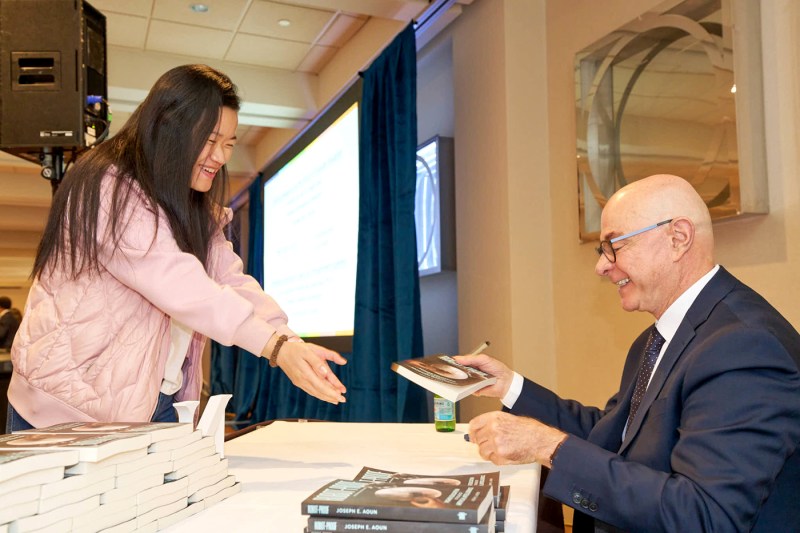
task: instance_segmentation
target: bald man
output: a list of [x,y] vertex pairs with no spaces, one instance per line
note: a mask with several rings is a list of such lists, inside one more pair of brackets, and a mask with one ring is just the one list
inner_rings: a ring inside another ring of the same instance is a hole
[[656,323],[633,342],[628,354],[618,391],[602,410],[562,399],[486,355],[456,357],[458,361],[498,376],[498,382],[476,394],[501,398],[506,410],[482,414],[470,422],[470,436],[483,457],[497,464],[538,462],[551,469],[544,487],[545,494],[576,509],[573,531],[758,532],[800,531],[800,359],[800,335],[769,303],[714,262],[711,218],[701,198],[685,180],[676,176],[656,175],[634,182],[615,193],[603,210],[596,273],[614,283],[624,310],[651,313]]

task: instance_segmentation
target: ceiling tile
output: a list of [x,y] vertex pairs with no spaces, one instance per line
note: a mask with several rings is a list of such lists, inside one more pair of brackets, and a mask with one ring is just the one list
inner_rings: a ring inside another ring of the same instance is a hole
[[145,44],[148,23],[146,18],[122,14],[106,13],[107,25],[107,44],[143,49]]
[[318,44],[340,48],[350,40],[363,26],[367,22],[367,17],[356,17],[348,15],[340,15],[336,16],[332,24],[327,29],[319,40]]
[[236,36],[224,60],[249,64],[284,69],[294,71],[301,62],[310,49],[310,45],[239,33]]
[[151,23],[146,45],[146,50],[201,57],[206,57],[214,59],[222,59],[229,44],[232,34],[227,31],[196,27],[153,19]]
[[302,62],[300,64],[297,69],[298,71],[316,74],[319,74],[328,62],[332,59],[338,48],[316,45],[318,46],[313,46]]
[[[408,21],[416,16],[430,6],[431,0],[280,0],[284,3],[324,9],[353,14],[358,13],[381,18]],[[467,0],[470,4],[472,0]]]
[[[244,21],[239,29],[242,32],[263,36],[309,43],[315,42],[334,15],[334,12],[288,5],[262,0],[256,0],[251,6]],[[288,20],[291,24],[287,27],[282,27],[277,22],[281,20]]]
[[153,0],[128,0],[124,1],[116,0],[90,0],[90,4],[95,8],[99,10],[104,14],[113,13],[125,14],[139,16],[149,17],[151,13]]
[[248,3],[248,0],[198,0],[210,8],[206,13],[197,13],[190,8],[193,0],[155,0],[153,11],[153,18],[186,24],[224,30],[235,30]]

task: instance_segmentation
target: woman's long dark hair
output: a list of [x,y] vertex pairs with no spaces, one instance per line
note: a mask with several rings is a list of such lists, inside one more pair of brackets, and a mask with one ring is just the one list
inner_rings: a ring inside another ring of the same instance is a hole
[[198,158],[216,125],[223,107],[239,110],[240,102],[235,86],[225,74],[205,65],[184,65],[170,70],[158,79],[148,95],[117,134],[82,156],[66,174],[54,198],[45,231],[37,252],[32,275],[39,277],[47,267],[66,269],[73,278],[87,270],[99,272],[98,255],[98,214],[101,207],[101,184],[112,166],[116,168],[116,177],[109,189],[109,227],[100,237],[101,242],[108,238],[113,251],[117,249],[127,221],[125,206],[138,189],[145,199],[145,205],[155,214],[159,208],[165,213],[171,231],[181,250],[194,255],[207,267],[210,238],[222,222],[219,212],[228,183],[227,169],[222,167],[207,194],[191,190],[192,173]]

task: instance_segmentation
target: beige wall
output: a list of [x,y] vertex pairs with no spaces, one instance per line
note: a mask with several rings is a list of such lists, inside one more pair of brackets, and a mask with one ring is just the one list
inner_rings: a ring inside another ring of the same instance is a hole
[[[595,244],[578,242],[573,63],[575,53],[660,2],[653,0],[605,0],[601,10],[595,0],[476,0],[450,28],[453,46],[456,158],[456,206],[458,250],[459,346],[462,352],[486,337],[493,341],[491,353],[566,397],[601,406],[616,389],[628,344],[653,319],[648,315],[622,312],[613,286],[594,275]],[[800,188],[798,181],[800,136],[800,3],[792,0],[762,0],[765,138],[753,141],[766,143],[770,214],[715,224],[718,261],[769,299],[795,326],[800,324]],[[462,406],[462,421],[484,410],[497,407],[497,402],[469,399]]]

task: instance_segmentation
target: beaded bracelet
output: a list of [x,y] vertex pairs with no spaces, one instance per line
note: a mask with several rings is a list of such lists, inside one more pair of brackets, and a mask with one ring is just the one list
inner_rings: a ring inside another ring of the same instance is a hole
[[285,341],[286,342],[288,340],[288,336],[284,334],[279,337],[271,354],[269,360],[269,367],[277,367],[277,359],[279,351]]

